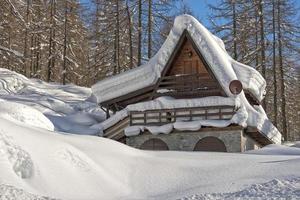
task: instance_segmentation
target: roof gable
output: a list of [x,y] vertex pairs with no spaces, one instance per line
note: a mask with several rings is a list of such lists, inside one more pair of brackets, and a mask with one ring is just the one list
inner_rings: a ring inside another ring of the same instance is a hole
[[[155,86],[153,91],[155,95],[151,98],[157,97],[163,95],[159,95],[159,90],[164,90],[168,89],[173,91],[170,92],[164,92],[163,96],[165,95],[182,98],[182,97],[187,98],[191,97],[196,98],[196,97],[215,96],[227,96],[221,85],[203,56],[201,51],[195,43],[187,30],[185,29],[182,34],[162,71],[159,79]],[[184,92],[185,88],[187,91]]]
[[202,55],[213,74],[227,96],[232,96],[229,87],[230,82],[237,79],[241,81],[244,89],[249,90],[259,101],[263,99],[265,87],[265,81],[257,71],[247,66],[245,66],[235,61],[227,54],[222,41],[213,35],[193,17],[188,15],[181,15],[175,19],[174,25],[168,37],[156,55],[147,63],[139,67],[106,79],[92,86],[92,90],[97,99],[97,102],[100,103],[129,94],[138,90],[152,86],[156,84],[176,48],[180,41],[184,32],[188,32],[198,50],[201,50]]

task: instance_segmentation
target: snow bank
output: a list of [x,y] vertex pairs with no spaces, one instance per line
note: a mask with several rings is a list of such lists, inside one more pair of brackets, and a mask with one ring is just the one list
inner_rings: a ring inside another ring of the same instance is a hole
[[203,152],[178,152],[170,151],[162,152],[142,151],[105,138],[88,136],[54,134],[50,131],[28,127],[0,118],[0,197],[7,199],[45,199],[49,198],[66,199],[177,199],[185,197],[217,194],[222,199],[233,193],[239,194],[239,198],[243,199],[260,194],[265,194],[264,191],[273,191],[272,195],[279,198],[292,197],[298,197],[299,181],[296,177],[300,177],[300,156],[294,155],[272,155],[238,154]]
[[100,130],[91,128],[95,124],[97,124],[105,119],[105,114],[91,98],[91,89],[77,86],[72,84],[68,85],[63,85],[55,83],[47,83],[37,79],[28,79],[22,75],[6,69],[0,68],[0,91],[1,99],[6,99],[5,103],[1,103],[0,115],[6,119],[17,120],[24,123],[46,129],[77,134],[84,134],[95,135],[99,134]]
[[22,104],[8,101],[0,99],[0,118],[3,118],[14,122],[16,121],[20,123],[25,124],[28,126],[32,126],[42,128],[48,130],[54,130],[54,126],[50,120],[44,115],[39,111],[29,106]]
[[300,195],[299,188],[300,190],[300,178],[289,178],[281,180],[274,179],[268,182],[260,184],[254,184],[240,191],[228,193],[218,193],[198,195],[194,195],[187,197],[182,198],[179,200],[214,200],[218,199],[227,200],[250,199],[268,200],[271,199],[299,199]]
[[26,83],[30,81],[24,76],[15,72],[13,72],[7,69],[1,68],[0,69],[0,95],[6,94],[15,93],[24,87],[25,87]]
[[294,147],[293,146],[289,147],[281,145],[274,144],[270,144],[272,145],[269,145],[257,150],[254,150],[246,152],[245,153],[249,154],[266,155],[295,155],[300,156],[300,148]]

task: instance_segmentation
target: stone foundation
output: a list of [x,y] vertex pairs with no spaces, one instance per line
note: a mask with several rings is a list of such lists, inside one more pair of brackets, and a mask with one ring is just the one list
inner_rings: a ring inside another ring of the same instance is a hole
[[158,135],[153,135],[148,132],[142,134],[137,136],[127,137],[126,140],[126,144],[136,148],[140,148],[142,144],[148,140],[153,139],[159,139],[166,143],[169,150],[186,151],[193,151],[198,141],[206,137],[213,137],[217,138],[223,142],[226,147],[227,152],[242,152],[246,150],[250,150],[255,149],[260,147],[257,142],[256,142],[246,135],[245,135],[242,127],[237,127],[233,128],[217,129],[208,128],[204,128],[199,131],[195,131],[191,132],[192,131],[173,132],[167,135],[162,134]]

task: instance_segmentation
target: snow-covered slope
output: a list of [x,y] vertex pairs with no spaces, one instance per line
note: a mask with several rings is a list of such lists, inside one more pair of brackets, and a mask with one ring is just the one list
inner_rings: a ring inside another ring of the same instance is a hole
[[[84,200],[101,199],[207,199],[206,197],[213,199],[222,199],[229,196],[242,198],[260,197],[257,195],[280,198],[290,197],[299,198],[300,154],[295,154],[295,147],[286,147],[282,156],[280,148],[271,155],[268,151],[265,156],[262,150],[251,154],[212,153],[206,152],[154,152],[137,150],[111,140],[99,137],[78,135],[64,135],[38,128],[25,126],[0,118],[0,199],[44,199],[48,197],[62,199],[80,199]],[[283,189],[286,192],[271,192]],[[289,150],[294,155],[289,155]]]
[[[91,126],[103,121],[105,115],[101,109],[90,99],[91,93],[91,89],[77,86],[75,85],[63,85],[52,83],[47,83],[37,79],[28,79],[24,76],[15,72],[0,67],[0,100],[4,99],[7,101],[1,101],[0,107],[1,111],[0,115],[9,117],[18,118],[20,121],[29,125],[42,127],[49,130],[53,130],[79,134],[98,134],[99,130],[91,128]],[[42,120],[42,123],[38,123],[38,120]]]
[[[104,199],[201,199],[285,198],[287,197],[296,199],[300,197],[300,155],[299,148],[274,145],[259,150],[241,154],[198,152],[160,152],[142,151],[105,138],[91,136],[70,134],[57,134],[57,131],[85,134],[95,134],[100,130],[94,126],[103,120],[103,113],[96,104],[88,99],[91,93],[90,89],[71,85],[48,84],[38,80],[33,80],[5,69],[0,69],[0,199],[7,200],[24,199],[28,200],[35,199],[93,200]],[[235,101],[230,101],[228,105],[236,105]],[[176,106],[167,101],[166,106]],[[184,102],[190,104],[194,102]]]

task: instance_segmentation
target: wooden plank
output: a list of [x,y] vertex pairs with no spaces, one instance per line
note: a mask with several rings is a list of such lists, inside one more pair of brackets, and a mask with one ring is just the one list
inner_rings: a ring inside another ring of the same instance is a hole
[[[194,120],[196,118],[203,117],[207,119],[211,117],[217,117],[217,119],[231,119],[232,117],[235,113],[235,107],[233,106],[210,106],[208,107],[201,107],[187,108],[167,109],[163,109],[144,111],[131,111],[131,114],[132,118],[131,124],[135,125],[156,124],[164,124],[177,121],[176,120],[176,118],[182,118],[189,119],[188,121]],[[195,113],[197,112],[204,112],[202,113]],[[153,120],[157,120],[158,121],[153,121]],[[149,115],[152,114],[152,116]],[[165,120],[165,122],[162,121]]]
[[[236,106],[226,105],[220,105],[218,106],[211,106],[195,107],[186,107],[176,108],[176,109],[178,112],[183,111],[188,111],[189,109],[201,111],[201,110],[216,109],[222,108],[223,109],[234,109],[235,107]],[[154,113],[159,111],[162,112],[171,112],[175,109],[151,109],[146,111],[148,112],[146,113]],[[139,114],[145,111],[130,111],[130,113],[135,114]]]
[[[234,112],[225,112],[221,113],[217,112],[215,113],[211,113],[195,114],[189,115],[191,114],[174,114],[163,116],[161,116],[161,119],[175,118],[190,118],[190,116],[195,117],[212,116],[218,116],[220,120],[221,119],[229,119],[227,118],[222,118],[222,115],[233,115],[236,113]],[[145,124],[146,123],[145,118],[146,117],[134,117],[133,115],[132,120],[144,120]],[[147,118],[146,116],[147,121],[149,119],[158,119],[158,117],[156,116],[149,116]]]

